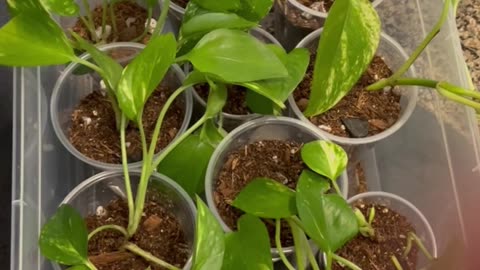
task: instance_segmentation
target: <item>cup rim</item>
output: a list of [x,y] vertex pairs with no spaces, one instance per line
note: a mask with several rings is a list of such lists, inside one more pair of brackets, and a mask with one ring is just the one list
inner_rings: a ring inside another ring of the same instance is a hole
[[[328,16],[328,12],[322,12],[314,10],[300,3],[296,0],[286,0],[289,2],[297,8],[306,13],[312,14],[313,16],[321,18],[325,18]],[[384,1],[382,0],[374,0],[372,3],[373,7],[375,8]]]
[[[227,135],[216,148],[210,159],[207,169],[205,179],[205,192],[207,203],[209,208],[220,224],[225,232],[232,232],[231,228],[225,223],[219,213],[213,198],[213,192],[215,181],[213,176],[214,168],[217,163],[220,156],[231,142],[233,138],[252,128],[269,124],[285,123],[291,125],[301,128],[303,132],[308,132],[313,136],[317,137],[320,140],[324,140],[328,141],[328,138],[324,137],[318,130],[297,119],[281,116],[277,117],[271,116],[266,116],[245,123],[236,128]],[[348,194],[348,178],[346,170],[345,170],[336,182],[341,182],[342,197],[347,198]],[[292,253],[294,250],[294,246],[282,248],[285,253]],[[272,254],[278,254],[277,248],[271,248],[270,250]]]
[[[241,121],[246,121],[262,117],[262,115],[260,114],[254,113],[242,115],[232,114],[224,112],[221,113],[224,118]],[[250,30],[252,32],[256,32],[258,33],[270,41],[274,44],[279,46],[283,48],[283,47],[277,39],[271,34],[267,31],[259,27],[255,27]],[[192,92],[193,98],[194,96],[195,101],[199,102],[202,106],[204,108],[206,107],[206,103],[204,99],[193,89]],[[187,72],[187,70],[184,71]]]
[[[76,63],[70,63],[65,70],[61,73],[55,84],[50,101],[50,117],[55,134],[65,149],[78,159],[91,166],[105,170],[122,170],[122,164],[112,164],[98,161],[88,157],[76,149],[64,133],[61,127],[57,108],[62,85],[72,73],[80,64]],[[193,108],[193,100],[190,88],[183,95],[185,99],[185,113],[182,124],[175,138],[169,144],[178,139],[178,137],[186,131],[191,120]],[[146,46],[143,44],[131,42],[119,42],[102,45],[97,47],[100,51],[107,51],[118,48],[133,49],[143,50]],[[181,82],[185,79],[185,75],[181,68],[176,63],[170,67]],[[127,164],[129,168],[137,168],[141,166],[143,161],[143,160]],[[84,53],[79,58],[83,60],[87,60],[91,58],[89,53]],[[154,155],[157,156],[162,152],[160,151]]]
[[[322,130],[309,121],[299,109],[292,95],[289,96],[288,101],[289,105],[296,117],[312,126],[316,128],[330,140],[341,145],[355,146],[375,143],[384,139],[392,135],[400,129],[406,123],[413,113],[416,108],[418,97],[418,87],[412,85],[407,91],[407,95],[405,95],[408,99],[407,105],[404,108],[403,112],[394,124],[383,132],[363,138],[350,138],[338,136]],[[399,54],[406,59],[408,59],[408,55],[400,44],[395,39],[383,32],[381,32],[381,38],[396,49]],[[313,40],[319,37],[324,28],[320,28],[306,36],[295,48],[305,48]],[[416,70],[413,64],[409,70],[412,77],[416,76]]]

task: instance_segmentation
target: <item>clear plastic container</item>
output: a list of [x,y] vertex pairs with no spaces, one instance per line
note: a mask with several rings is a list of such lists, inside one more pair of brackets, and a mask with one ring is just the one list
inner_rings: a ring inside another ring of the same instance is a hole
[[[253,120],[238,127],[225,137],[214,152],[208,166],[205,181],[205,190],[208,205],[212,212],[217,218],[224,230],[228,232],[231,230],[222,219],[216,207],[214,200],[214,191],[218,175],[226,161],[230,153],[246,145],[254,143],[263,140],[272,140],[293,141],[301,144],[317,140],[325,140],[325,138],[315,129],[298,120],[284,117],[264,117]],[[337,181],[343,196],[346,198],[348,191],[348,181],[346,173],[343,173]],[[271,251],[273,259],[279,259],[277,248],[272,248]],[[293,254],[294,248],[292,247],[284,247],[285,254]]]
[[[400,116],[396,123],[386,130],[376,135],[363,138],[347,138],[334,135],[319,128],[312,124],[303,114],[298,107],[292,95],[289,98],[289,106],[295,117],[311,125],[316,128],[330,140],[336,143],[347,147],[360,145],[373,144],[390,136],[400,129],[409,119],[416,107],[418,87],[399,87],[394,90],[401,94],[401,98],[400,103],[401,107]],[[408,58],[408,56],[404,49],[391,37],[384,33],[381,33],[381,38],[377,52],[377,55],[381,56],[389,67],[394,71],[401,67],[401,66]],[[315,51],[318,45],[319,38],[323,29],[318,29],[306,37],[299,43],[297,47],[302,48],[306,48]],[[416,73],[413,65],[405,74],[409,77],[415,77]]]
[[[480,135],[474,111],[449,101],[438,95],[435,91],[419,89],[417,105],[411,116],[401,129],[372,147],[359,147],[356,151],[358,160],[364,168],[368,190],[389,192],[401,196],[416,206],[431,224],[437,241],[438,254],[443,254],[452,239],[459,240],[465,245],[472,241],[472,236],[479,224],[467,222],[478,214],[473,210],[478,208],[478,195],[480,191]],[[13,109],[13,136],[11,266],[11,270],[51,270],[53,266],[40,255],[37,243],[40,230],[48,217],[52,216],[64,197],[83,181],[97,173],[96,169],[78,160],[65,149],[55,134],[50,119],[49,103],[55,83],[65,66],[45,68],[18,68],[14,70]],[[405,0],[401,1],[384,1],[377,6],[383,25],[383,31],[394,39],[410,54],[436,22],[442,10],[442,0]],[[455,17],[451,14],[447,24],[415,65],[418,76],[446,80],[464,87],[469,86],[466,68],[455,24]],[[353,186],[355,178],[349,175],[349,186]]]
[[[71,125],[71,116],[76,106],[78,106],[83,98],[92,92],[100,89],[100,85],[101,77],[95,73],[89,73],[82,75],[75,75],[75,72],[81,65],[75,63],[68,66],[62,73],[55,86],[51,99],[51,120],[55,131],[59,139],[68,151],[84,162],[94,167],[105,170],[121,170],[122,164],[110,164],[94,160],[84,155],[73,146],[68,138],[69,129]],[[112,56],[118,57],[117,59],[121,64],[125,65],[138,53],[146,46],[136,43],[113,43],[98,47]],[[185,115],[182,123],[176,137],[177,139],[188,127],[192,113],[192,101],[191,90],[187,90],[181,97],[179,101],[183,108]],[[173,66],[170,71],[166,74],[162,84],[172,89],[176,89],[181,86],[185,76],[182,70],[177,66]],[[129,164],[130,168],[137,168],[141,166],[142,162],[141,161]],[[85,60],[90,60],[90,55],[84,54],[81,58]]]
[[[297,0],[277,0],[275,7],[275,31],[279,40],[288,50],[292,49],[306,36],[313,31],[322,27],[323,27],[329,12],[325,12],[323,4],[315,9],[302,4]],[[375,0],[372,4],[375,8],[384,1],[382,0]]]
[[[419,238],[433,257],[438,257],[436,239],[434,233],[430,224],[420,210],[415,207],[412,203],[397,195],[385,192],[366,192],[355,196],[348,199],[348,204],[353,205],[357,203],[381,205],[390,209],[405,217],[415,230],[415,233]],[[418,269],[421,269],[428,266],[430,262],[419,250],[416,264]],[[326,258],[324,253],[319,253],[323,255],[323,262],[325,262]]]
[[[114,200],[119,199],[126,199],[124,180],[124,176],[123,172],[102,172],[84,181],[69,193],[62,202],[61,204],[67,204],[75,208],[81,215],[85,217],[96,213],[97,208],[100,206],[104,207]],[[151,176],[148,188],[148,192],[158,192],[163,200],[167,201],[171,208],[167,209],[179,220],[181,230],[184,232],[189,248],[193,251],[193,247],[195,235],[196,208],[190,196],[176,183],[166,176],[156,173]],[[139,170],[130,172],[132,190],[133,194],[136,194],[141,174]],[[183,269],[190,269],[192,261],[191,255]],[[61,269],[57,264],[53,264],[56,269]]]
[[[222,126],[226,131],[230,131],[234,129],[240,125],[246,122],[263,116],[258,114],[236,115],[227,113],[222,113]],[[257,27],[251,30],[250,34],[259,40],[267,44],[275,44],[281,46],[279,42],[269,33],[263,29]],[[206,104],[205,100],[195,91],[193,89],[193,95],[195,102],[194,106],[195,110],[195,114],[197,114],[201,116],[205,110]]]

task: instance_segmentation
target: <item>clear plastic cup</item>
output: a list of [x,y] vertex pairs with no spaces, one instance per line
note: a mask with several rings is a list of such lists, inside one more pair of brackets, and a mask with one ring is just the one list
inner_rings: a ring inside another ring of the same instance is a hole
[[[124,175],[122,171],[116,172],[103,172],[93,176],[80,184],[67,195],[60,205],[67,204],[73,207],[84,217],[95,214],[98,207],[108,205],[112,200],[119,199],[126,199],[124,180]],[[184,233],[188,245],[193,253],[193,248],[195,236],[196,208],[191,198],[179,185],[169,178],[163,175],[154,172],[150,178],[149,187],[149,191],[153,190],[158,192],[167,200],[171,202],[171,206],[168,210],[177,218]],[[135,196],[141,174],[140,170],[130,171],[132,191]],[[183,269],[190,269],[192,262],[192,253]],[[58,264],[52,263],[55,269],[62,269]]]
[[[348,199],[348,203],[353,206],[355,203],[360,202],[368,204],[382,205],[392,210],[405,217],[412,225],[416,229],[416,234],[420,239],[432,256],[436,258],[438,255],[436,239],[432,228],[428,221],[419,209],[414,205],[405,199],[397,195],[390,193],[377,191],[375,192],[368,192],[357,195]],[[429,265],[429,261],[420,250],[417,259],[417,269],[422,269]],[[324,253],[320,253],[322,262],[326,262],[326,256]]]
[[[403,87],[398,87],[398,91],[401,95],[400,103],[401,107],[400,116],[396,123],[386,130],[376,135],[363,138],[350,138],[337,136],[323,130],[322,130],[311,123],[303,114],[298,107],[292,95],[289,98],[289,104],[291,112],[293,116],[314,127],[320,131],[325,137],[334,142],[347,148],[350,146],[372,145],[390,136],[400,129],[409,119],[416,107],[418,90],[418,87]],[[408,58],[408,56],[402,47],[392,38],[384,33],[382,33],[380,43],[377,52],[377,54],[383,57],[387,65],[394,71],[398,69]],[[318,44],[318,40],[323,29],[319,29],[309,35],[299,43],[297,47],[310,48],[316,48]],[[413,66],[405,73],[409,77],[415,77],[416,72]]]
[[[110,164],[97,161],[87,157],[75,148],[70,142],[68,138],[68,134],[71,123],[71,115],[73,111],[83,98],[95,90],[100,89],[100,84],[101,78],[95,73],[89,73],[82,75],[76,75],[72,73],[81,65],[74,63],[68,66],[62,73],[57,81],[51,98],[51,102],[50,106],[52,123],[56,134],[60,141],[70,153],[82,161],[96,168],[104,170],[121,170],[122,164]],[[99,49],[115,56],[118,62],[124,65],[134,58],[145,46],[137,43],[113,43],[99,47]],[[184,118],[181,126],[177,134],[177,138],[186,130],[189,124],[192,112],[192,102],[191,90],[187,90],[179,99],[184,109]],[[173,89],[177,89],[182,83],[185,77],[183,72],[177,65],[173,65],[161,83]],[[142,162],[129,163],[129,168],[137,168],[141,166]],[[85,54],[80,57],[85,60],[89,60],[91,55]]]
[[[169,17],[171,23],[173,28],[173,33],[178,33],[185,13],[185,8],[182,7],[176,3],[172,0],[170,0]],[[164,0],[160,0],[161,5],[163,6]]]
[[[293,49],[302,39],[313,31],[322,28],[329,13],[315,10],[300,3],[296,0],[277,0],[275,7],[275,30],[276,36],[285,47],[288,50]],[[375,0],[372,4],[375,8],[384,1],[382,0]]]
[[[218,174],[221,170],[228,157],[229,153],[243,146],[262,140],[287,140],[302,143],[318,140],[326,140],[326,138],[314,128],[298,120],[285,117],[262,117],[243,124],[228,134],[219,145],[214,152],[209,162],[206,174],[205,183],[205,189],[207,202],[209,207],[218,220],[225,231],[230,232],[231,230],[222,219],[216,207],[213,196]],[[346,198],[348,190],[348,181],[346,173],[343,173],[337,181],[341,190],[343,196]],[[276,248],[272,248],[271,252],[273,260],[278,260],[279,256]],[[291,247],[286,247],[282,250],[287,254],[291,254],[295,251],[293,246]]]
[[[252,114],[240,115],[231,114],[223,112],[222,115],[222,126],[226,131],[230,131],[234,129],[244,123],[257,118],[262,117],[262,115],[253,113]],[[259,40],[266,44],[275,44],[281,46],[279,42],[268,32],[261,28],[258,27],[251,30],[250,34]],[[196,114],[201,116],[205,110],[206,104],[205,100],[195,91],[193,91],[193,95],[195,102],[194,108],[195,107]],[[186,70],[191,69],[187,65]]]

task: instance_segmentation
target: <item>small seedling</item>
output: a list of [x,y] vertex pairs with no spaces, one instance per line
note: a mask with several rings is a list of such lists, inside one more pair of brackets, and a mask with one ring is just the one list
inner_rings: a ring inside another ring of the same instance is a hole
[[375,207],[372,207],[369,212],[369,216],[368,223],[361,211],[357,208],[354,209],[355,214],[358,222],[359,224],[359,230],[361,234],[365,237],[371,237],[373,238],[375,234],[375,231],[373,227],[372,228],[372,224],[375,214]]

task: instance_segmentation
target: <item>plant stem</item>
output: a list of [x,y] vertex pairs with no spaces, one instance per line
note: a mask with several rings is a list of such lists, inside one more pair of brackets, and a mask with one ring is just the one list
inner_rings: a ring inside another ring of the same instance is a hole
[[403,256],[406,257],[410,253],[412,245],[412,241],[413,242],[419,247],[422,252],[430,261],[434,260],[433,256],[430,253],[423,244],[422,242],[416,234],[412,232],[408,233],[407,246],[405,249]]
[[297,268],[301,270],[305,269],[305,265],[304,258],[306,258],[305,252],[306,242],[307,241],[305,235],[301,230],[299,226],[296,225],[294,221],[293,221],[289,218],[285,219],[289,225],[290,226],[293,237],[294,242],[296,259],[297,263]]
[[[102,0],[102,40],[105,35],[106,25],[107,8],[108,2],[107,4],[107,0]],[[105,41],[106,43],[106,40]]]
[[130,243],[126,243],[123,247],[126,249],[139,256],[150,262],[154,263],[164,268],[171,270],[180,270],[180,269],[156,257],[152,254],[149,252],[142,250],[141,248],[134,244],[129,242]]
[[147,15],[148,17],[145,28],[142,34],[131,41],[132,42],[136,42],[140,41],[147,35],[150,25],[152,17],[152,8],[150,5],[147,10],[148,15]]
[[127,238],[129,237],[128,233],[126,229],[120,226],[116,225],[105,225],[97,228],[88,235],[88,240],[89,240],[95,235],[100,232],[104,230],[115,230],[121,233]]
[[332,252],[330,251],[328,252],[326,252],[327,257],[326,255],[327,261],[325,262],[326,264],[326,270],[331,270],[332,268]]
[[122,113],[120,109],[116,99],[115,94],[109,87],[107,91],[107,96],[112,106],[113,111],[114,111],[116,123],[117,130],[120,130],[122,115]]
[[466,105],[473,108],[477,110],[480,110],[480,103],[478,103],[470,99],[466,98],[465,98],[454,93],[452,93],[445,89],[441,87],[437,87],[438,92],[445,97],[449,99],[458,103]]
[[314,270],[320,270],[320,269],[315,258],[313,253],[311,249],[309,247],[307,250],[307,256],[310,263],[313,269]]
[[378,82],[367,87],[367,90],[379,90],[391,84],[391,82],[396,80],[400,77],[404,75],[413,64],[418,58],[429,44],[435,37],[439,32],[448,16],[449,6],[450,8],[451,1],[445,0],[444,3],[442,13],[439,20],[431,31],[422,42],[416,49],[412,54],[408,60],[389,78]]
[[157,22],[156,28],[152,34],[152,36],[155,36],[160,34],[163,29],[167,18],[170,5],[170,0],[164,0],[162,7],[161,13]]
[[348,260],[338,255],[333,253],[332,256],[333,259],[342,264],[353,270],[362,270],[361,268]]
[[391,259],[394,265],[397,270],[403,270],[403,268],[396,257],[397,256],[392,255],[394,256],[391,256]]
[[88,2],[88,0],[82,0],[87,16],[88,21],[82,16],[80,16],[80,17],[85,25],[90,31],[93,37],[92,38],[96,44],[98,41],[98,37],[95,30],[95,25],[92,16],[90,6]]
[[335,180],[331,180],[333,186],[337,194],[341,196],[342,197],[343,197],[342,193],[336,181]]
[[103,77],[104,72],[103,71],[101,68],[94,64],[86,60],[84,60],[80,58],[75,56],[76,57],[72,58],[72,61],[85,66],[92,69],[98,73]]
[[113,32],[115,37],[119,36],[118,35],[118,30],[116,21],[115,8],[115,3],[110,3],[109,6],[110,16]]
[[470,90],[459,87],[454,85],[447,82],[442,81],[437,84],[437,87],[442,87],[440,88],[446,89],[450,92],[463,96],[471,97],[480,100],[480,92],[479,92],[474,89],[475,90]]
[[292,221],[303,231],[306,232],[306,231],[302,223],[298,217],[297,216],[293,216],[290,218],[288,218]]
[[144,147],[142,147],[143,155],[143,157],[147,157],[148,153],[147,148],[147,144],[145,132],[143,124],[143,107],[139,113],[137,121],[140,133],[141,140],[142,146],[146,146]]
[[94,264],[88,260],[85,262],[85,266],[86,266],[91,270],[98,270]]
[[[126,118],[124,114],[122,114],[121,119],[120,135],[121,139],[121,146],[122,162],[124,177],[125,189],[127,194],[127,198],[129,213],[129,227],[130,225],[130,221],[133,220],[134,210],[135,210],[134,206],[134,202],[133,193],[131,187],[130,175],[129,174],[127,157],[126,146],[125,129],[126,131]],[[127,231],[127,235],[129,235]]]
[[295,269],[288,260],[285,255],[283,251],[283,250],[280,237],[281,225],[280,219],[276,219],[276,220],[275,241],[277,250],[281,259],[284,264],[288,269],[289,270],[295,270]]

